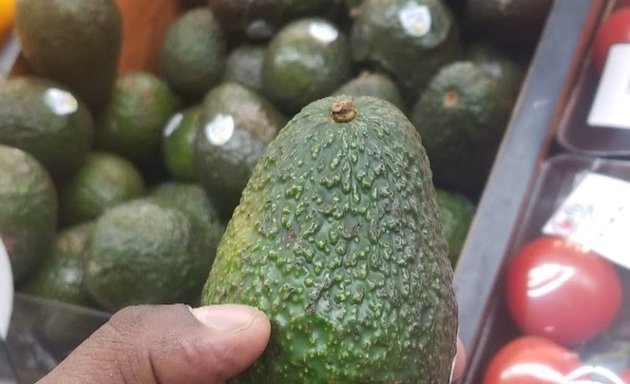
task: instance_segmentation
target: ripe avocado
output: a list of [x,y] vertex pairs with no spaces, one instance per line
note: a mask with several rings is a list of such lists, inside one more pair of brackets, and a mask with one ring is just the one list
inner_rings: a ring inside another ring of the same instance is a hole
[[220,219],[218,212],[201,187],[195,184],[178,182],[164,182],[153,189],[148,197],[151,201],[161,206],[180,210],[190,218],[193,228],[195,238],[198,243],[200,257],[189,260],[191,272],[188,276],[191,280],[190,289],[185,295],[185,299],[196,299],[202,289],[215,257],[217,247],[225,229]]
[[450,192],[442,189],[436,188],[436,196],[445,237],[447,241],[449,249],[448,255],[453,267],[457,266],[456,265],[475,213],[475,207],[468,199],[461,195]]
[[114,0],[19,0],[17,4],[16,21],[16,31],[22,47],[22,53],[34,71],[42,76],[56,80],[64,84],[93,110],[100,109],[110,97],[115,78],[121,48],[122,32],[122,19]]
[[115,154],[103,152],[93,152],[88,157],[85,163],[69,181],[60,188],[60,205],[61,221],[64,225],[73,224],[94,220],[107,209],[128,200],[139,197],[145,193],[145,184],[142,176],[133,163]]
[[193,277],[197,275],[198,260],[207,256],[200,253],[192,222],[188,215],[177,209],[163,206],[143,198],[120,204],[108,210],[98,218],[89,244],[84,272],[84,286],[96,302],[105,309],[115,311],[129,305],[140,304],[161,304],[172,303],[186,299],[191,291],[198,287],[199,283]]
[[266,39],[274,35],[284,22],[300,17],[322,13],[333,5],[333,0],[208,0],[208,4],[218,17],[226,31],[239,34],[255,39]]
[[467,48],[465,56],[471,61],[483,66],[488,72],[502,82],[506,82],[514,92],[516,97],[519,93],[525,74],[526,65],[523,64],[519,58],[515,57],[505,50],[480,40],[472,44]]
[[363,63],[372,63],[392,74],[401,85],[404,93],[415,92],[423,88],[434,73],[444,64],[455,59],[460,49],[457,28],[450,10],[439,0],[365,0],[359,8],[353,24],[351,39],[354,60]]
[[86,106],[62,85],[57,82],[32,76],[14,78],[3,83],[0,87],[0,143],[19,148],[31,154],[41,162],[54,179],[64,179],[76,171],[86,159],[92,145],[94,133],[94,123],[91,115]]
[[321,99],[307,106],[290,121],[269,146],[258,163],[221,241],[214,264],[203,292],[202,303],[241,303],[258,307],[269,316],[272,324],[271,342],[257,363],[234,381],[240,383],[404,383],[442,384],[448,382],[455,350],[457,326],[457,307],[452,286],[452,272],[442,231],[429,164],[417,132],[401,111],[389,103],[377,98],[340,96]]
[[88,242],[94,226],[93,222],[89,222],[70,227],[58,233],[50,256],[45,258],[19,289],[22,292],[54,300],[85,306],[94,306],[90,297],[83,287],[83,265]]
[[223,82],[237,82],[259,93],[263,93],[262,78],[262,70],[266,47],[265,45],[254,45],[246,44],[234,48],[229,55],[223,77]]
[[117,78],[113,95],[97,124],[96,135],[96,145],[100,150],[116,153],[132,161],[138,165],[155,164],[155,159],[160,154],[162,130],[167,121],[173,116],[179,105],[179,101],[168,85],[158,77],[146,72],[126,72]]
[[201,113],[201,108],[198,104],[175,114],[164,127],[162,141],[162,153],[165,165],[167,170],[173,179],[183,181],[191,181],[195,180],[195,162],[194,151]]
[[390,102],[404,112],[406,108],[403,97],[394,81],[384,74],[367,71],[363,71],[356,77],[348,81],[335,91],[332,95],[367,96],[377,97]]
[[516,99],[511,85],[497,77],[483,65],[467,61],[458,61],[445,66],[437,73],[428,86],[421,94],[411,113],[411,120],[420,134],[429,157],[436,185],[476,198],[480,195],[488,175]]
[[199,128],[195,146],[195,167],[197,174],[197,179],[220,209],[223,216],[228,218],[236,205],[255,165],[266,146],[272,140],[287,121],[273,106],[258,94],[236,83],[225,83],[210,92],[203,102]]
[[160,60],[163,76],[173,89],[182,95],[192,99],[200,98],[212,87],[220,81],[224,69],[226,56],[226,44],[222,29],[209,7],[196,7],[181,14],[171,25],[168,30],[160,51]]
[[269,96],[276,106],[289,114],[293,114],[312,101],[329,95],[352,76],[351,59],[351,52],[347,36],[332,23],[322,18],[307,18],[293,21],[278,32],[269,44],[263,64],[263,82],[264,94]]
[[11,147],[0,145],[0,235],[10,259],[14,278],[16,282],[23,278],[41,259],[48,256],[52,246],[56,230],[58,207],[56,190],[50,177],[44,168],[34,157],[19,149]]

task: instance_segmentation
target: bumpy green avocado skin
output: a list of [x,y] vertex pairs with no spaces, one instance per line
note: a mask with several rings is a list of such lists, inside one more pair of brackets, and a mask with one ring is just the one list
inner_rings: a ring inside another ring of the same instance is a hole
[[[328,97],[310,104],[292,119],[269,146],[257,165],[220,243],[216,260],[203,292],[202,302],[206,304],[233,302],[257,306],[270,317],[272,325],[271,341],[259,361],[249,370],[235,379],[236,383],[410,383],[442,384],[448,381],[455,350],[457,309],[452,286],[452,270],[448,260],[428,162],[419,137],[405,116],[390,103],[371,97],[348,98]],[[331,108],[339,100],[351,100],[357,112],[352,121],[337,123],[331,115]]]

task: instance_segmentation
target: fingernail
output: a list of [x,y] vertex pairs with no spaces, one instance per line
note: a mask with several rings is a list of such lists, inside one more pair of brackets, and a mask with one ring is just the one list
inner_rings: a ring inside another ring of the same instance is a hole
[[252,324],[259,313],[257,309],[248,306],[228,304],[226,305],[213,305],[191,309],[192,314],[202,323],[206,326],[221,331],[234,331],[248,328]]
[[464,347],[462,343],[460,338],[458,336],[457,341],[457,348],[451,371],[451,384],[456,384],[460,382],[462,378],[463,373],[464,373],[466,357]]

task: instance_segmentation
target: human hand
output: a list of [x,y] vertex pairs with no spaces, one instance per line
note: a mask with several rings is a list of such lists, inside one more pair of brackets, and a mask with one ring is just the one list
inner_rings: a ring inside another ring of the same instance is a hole
[[[253,363],[265,349],[270,337],[270,323],[265,314],[251,307],[239,305],[216,305],[192,309],[184,305],[131,306],[115,314],[110,320],[83,343],[49,374],[40,380],[37,384],[124,384],[128,383],[145,384],[217,384],[235,376]],[[458,359],[455,364],[455,377],[460,377],[464,367],[463,353],[459,351],[462,344],[458,342]]]

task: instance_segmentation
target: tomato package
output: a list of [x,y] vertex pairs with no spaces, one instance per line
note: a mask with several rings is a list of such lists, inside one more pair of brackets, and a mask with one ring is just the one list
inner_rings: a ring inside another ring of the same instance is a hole
[[513,325],[513,331],[507,341],[496,347],[484,364],[483,384],[556,383],[580,383],[621,384],[630,383],[630,233],[630,161],[598,159],[574,154],[559,154],[546,161],[533,191],[529,206],[525,209],[511,252],[507,256],[500,286],[504,310],[503,318]]

